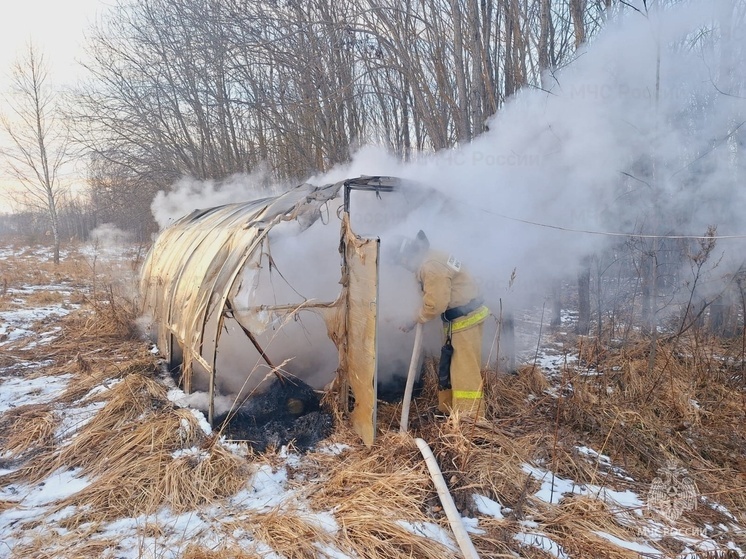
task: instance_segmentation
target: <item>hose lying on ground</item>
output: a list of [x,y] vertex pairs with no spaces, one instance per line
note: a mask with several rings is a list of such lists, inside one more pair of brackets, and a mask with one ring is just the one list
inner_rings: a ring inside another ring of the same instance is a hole
[[415,441],[420,451],[423,456],[438,493],[440,500],[448,519],[458,545],[465,559],[479,559],[479,556],[466,530],[462,521],[461,516],[457,509],[443,477],[442,473],[432,452],[427,442],[420,438],[416,438]]

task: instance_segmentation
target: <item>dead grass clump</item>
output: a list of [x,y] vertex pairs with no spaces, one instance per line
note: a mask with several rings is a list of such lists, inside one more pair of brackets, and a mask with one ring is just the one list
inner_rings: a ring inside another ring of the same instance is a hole
[[139,332],[136,324],[137,314],[133,305],[116,297],[112,292],[106,292],[107,299],[92,301],[94,313],[88,320],[85,326],[84,332],[99,338],[128,339],[139,339]]
[[411,438],[394,433],[384,433],[372,449],[354,449],[341,455],[313,453],[307,456],[316,463],[316,471],[323,476],[323,482],[309,486],[309,502],[314,510],[328,510],[333,507],[336,521],[344,530],[343,541],[338,543],[339,549],[348,550],[354,557],[369,558],[441,557],[449,554],[442,545],[415,532],[415,525],[432,520],[424,512],[427,503],[434,503],[435,491],[423,460]]
[[46,477],[62,465],[72,468],[82,468],[85,475],[97,475],[127,464],[149,453],[168,452],[196,443],[202,433],[193,414],[187,410],[174,410],[172,404],[167,400],[165,387],[148,378],[138,375],[130,375],[113,388],[108,402],[91,421],[86,424],[71,442],[57,451],[45,453],[35,458],[33,463],[1,478],[5,483],[25,480],[35,482]]
[[494,423],[480,421],[476,423],[467,418],[451,417],[448,421],[437,425],[425,436],[432,448],[458,508],[465,513],[475,513],[472,494],[479,493],[496,500],[502,504],[513,507],[525,497],[528,476],[523,470],[523,465],[532,461],[543,438],[540,433],[519,434],[503,430]]
[[588,496],[571,495],[562,498],[558,505],[543,508],[541,514],[541,525],[545,532],[554,540],[563,547],[570,556],[583,559],[612,558],[638,558],[638,554],[615,545],[610,541],[596,535],[597,532],[602,532],[625,541],[636,542],[637,534],[622,525],[604,502],[598,499]]
[[59,421],[49,404],[32,404],[12,408],[4,413],[0,419],[0,440],[3,450],[12,456],[17,457],[34,450],[50,449],[54,444],[54,433]]
[[97,415],[94,424],[98,424],[103,428],[116,429],[118,425],[133,422],[149,412],[172,408],[172,403],[168,400],[166,387],[150,378],[139,374],[132,374],[127,376],[119,383],[112,388],[107,404]]
[[[484,533],[469,533],[470,537],[479,553],[480,557],[492,559],[513,559],[518,556],[516,552],[519,548],[513,535],[521,529],[517,522],[514,522],[503,519],[498,519],[491,517],[479,517],[479,530]],[[522,557],[528,557],[527,554]]]
[[518,369],[517,375],[513,375],[512,382],[517,384],[516,389],[525,394],[531,394],[535,396],[542,396],[549,387],[549,382],[545,376],[538,367],[531,365],[526,365]]
[[66,297],[58,291],[44,290],[38,290],[24,297],[26,305],[35,306],[42,306],[57,305],[63,303]]
[[[551,464],[552,471],[561,476],[575,481],[579,483],[586,483],[597,484],[601,479],[604,484],[606,481],[607,467],[605,463],[594,457],[581,455],[573,444],[559,444],[547,450],[546,461]],[[573,441],[573,436],[564,426],[558,436],[561,441]],[[599,452],[603,454],[604,449],[600,447]]]
[[[71,527],[89,521],[104,522],[123,517],[151,513],[164,504],[170,505],[177,511],[193,510],[199,506],[236,492],[245,484],[249,476],[246,462],[219,445],[214,438],[207,439],[202,447],[194,447],[203,436],[193,414],[188,410],[170,410],[143,421],[135,428],[120,427],[117,433],[99,442],[97,449],[104,460],[94,461],[62,455],[59,460],[83,462],[84,472],[96,478],[95,482],[79,492],[59,502],[55,510],[61,510],[68,506],[77,506],[79,511],[68,520]],[[184,448],[189,450],[174,454]]]
[[107,355],[91,354],[84,356],[79,353],[58,370],[59,374],[70,373],[74,375],[64,392],[57,401],[71,403],[81,400],[95,388],[104,384],[109,380],[127,378],[134,375],[144,378],[152,378],[158,371],[156,357],[144,350],[136,353],[131,358],[121,363],[113,364]]
[[537,405],[536,401],[542,401],[548,397],[543,392],[548,386],[537,389],[544,384],[536,381],[535,374],[542,374],[530,366],[522,369],[523,372],[516,375],[512,374],[489,371],[483,372],[484,382],[484,397],[486,409],[486,416],[497,421],[503,421],[508,418],[523,417],[529,417],[532,413],[533,408]]
[[320,553],[320,548],[334,543],[334,536],[321,526],[307,521],[301,511],[289,511],[278,509],[273,509],[265,513],[253,515],[249,529],[254,537],[267,545],[277,554],[288,559],[316,559]]
[[216,549],[206,549],[201,546],[193,544],[189,544],[181,556],[181,559],[261,559],[261,556],[255,553],[249,553],[235,546],[222,546]]
[[30,558],[39,559],[59,559],[63,558],[76,559],[82,559],[108,557],[107,553],[118,547],[119,542],[111,539],[92,538],[90,533],[86,532],[60,533],[55,531],[41,533],[29,541],[25,541],[13,547],[13,558],[22,559]]
[[165,467],[157,489],[175,512],[193,510],[199,505],[212,502],[219,498],[235,494],[245,485],[249,476],[249,469],[246,462],[211,439],[207,447],[194,450],[173,459]]

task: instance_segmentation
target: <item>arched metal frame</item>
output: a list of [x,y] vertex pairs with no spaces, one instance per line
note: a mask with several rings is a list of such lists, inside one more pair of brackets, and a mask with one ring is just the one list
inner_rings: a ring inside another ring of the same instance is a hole
[[[140,284],[145,314],[151,317],[158,334],[157,344],[170,364],[174,363],[178,345],[183,386],[186,392],[191,392],[193,367],[196,362],[209,376],[210,407],[208,411],[209,421],[213,421],[217,355],[222,327],[231,310],[230,298],[236,288],[236,282],[244,267],[274,226],[284,221],[298,220],[306,228],[321,216],[321,206],[338,196],[343,188],[344,200],[340,226],[341,277],[342,291],[337,301],[261,307],[274,313],[294,313],[300,308],[317,310],[324,317],[329,333],[339,351],[338,387],[344,399],[351,390],[355,403],[351,416],[353,427],[367,444],[371,444],[375,434],[377,358],[377,318],[379,238],[360,238],[350,229],[349,200],[352,190],[391,192],[401,181],[391,177],[358,177],[322,187],[303,184],[277,197],[195,211],[177,221],[161,232],[143,264]],[[272,367],[250,330],[241,326],[250,341]]]

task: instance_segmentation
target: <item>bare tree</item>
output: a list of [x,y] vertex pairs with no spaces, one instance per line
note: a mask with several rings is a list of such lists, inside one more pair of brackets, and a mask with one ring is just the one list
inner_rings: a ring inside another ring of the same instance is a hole
[[43,209],[49,218],[54,242],[54,263],[59,264],[60,236],[58,205],[63,188],[60,178],[60,172],[68,157],[70,143],[68,131],[61,119],[55,91],[48,84],[49,73],[42,53],[36,50],[33,44],[29,44],[26,54],[13,67],[13,94],[6,100],[11,114],[2,116],[2,125],[10,140],[10,147],[1,151],[13,176],[18,181],[24,195],[23,204],[35,209]]

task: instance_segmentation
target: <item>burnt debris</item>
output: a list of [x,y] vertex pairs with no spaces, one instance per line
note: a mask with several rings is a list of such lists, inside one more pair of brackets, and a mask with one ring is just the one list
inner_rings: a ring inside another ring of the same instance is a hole
[[321,409],[319,396],[309,385],[294,377],[285,377],[281,379],[274,379],[269,387],[263,393],[253,396],[236,409],[216,417],[215,428],[228,438],[234,440],[246,441],[255,451],[263,452],[269,448],[276,448],[292,443],[296,449],[304,451],[309,449],[332,433],[333,427],[332,416]]

